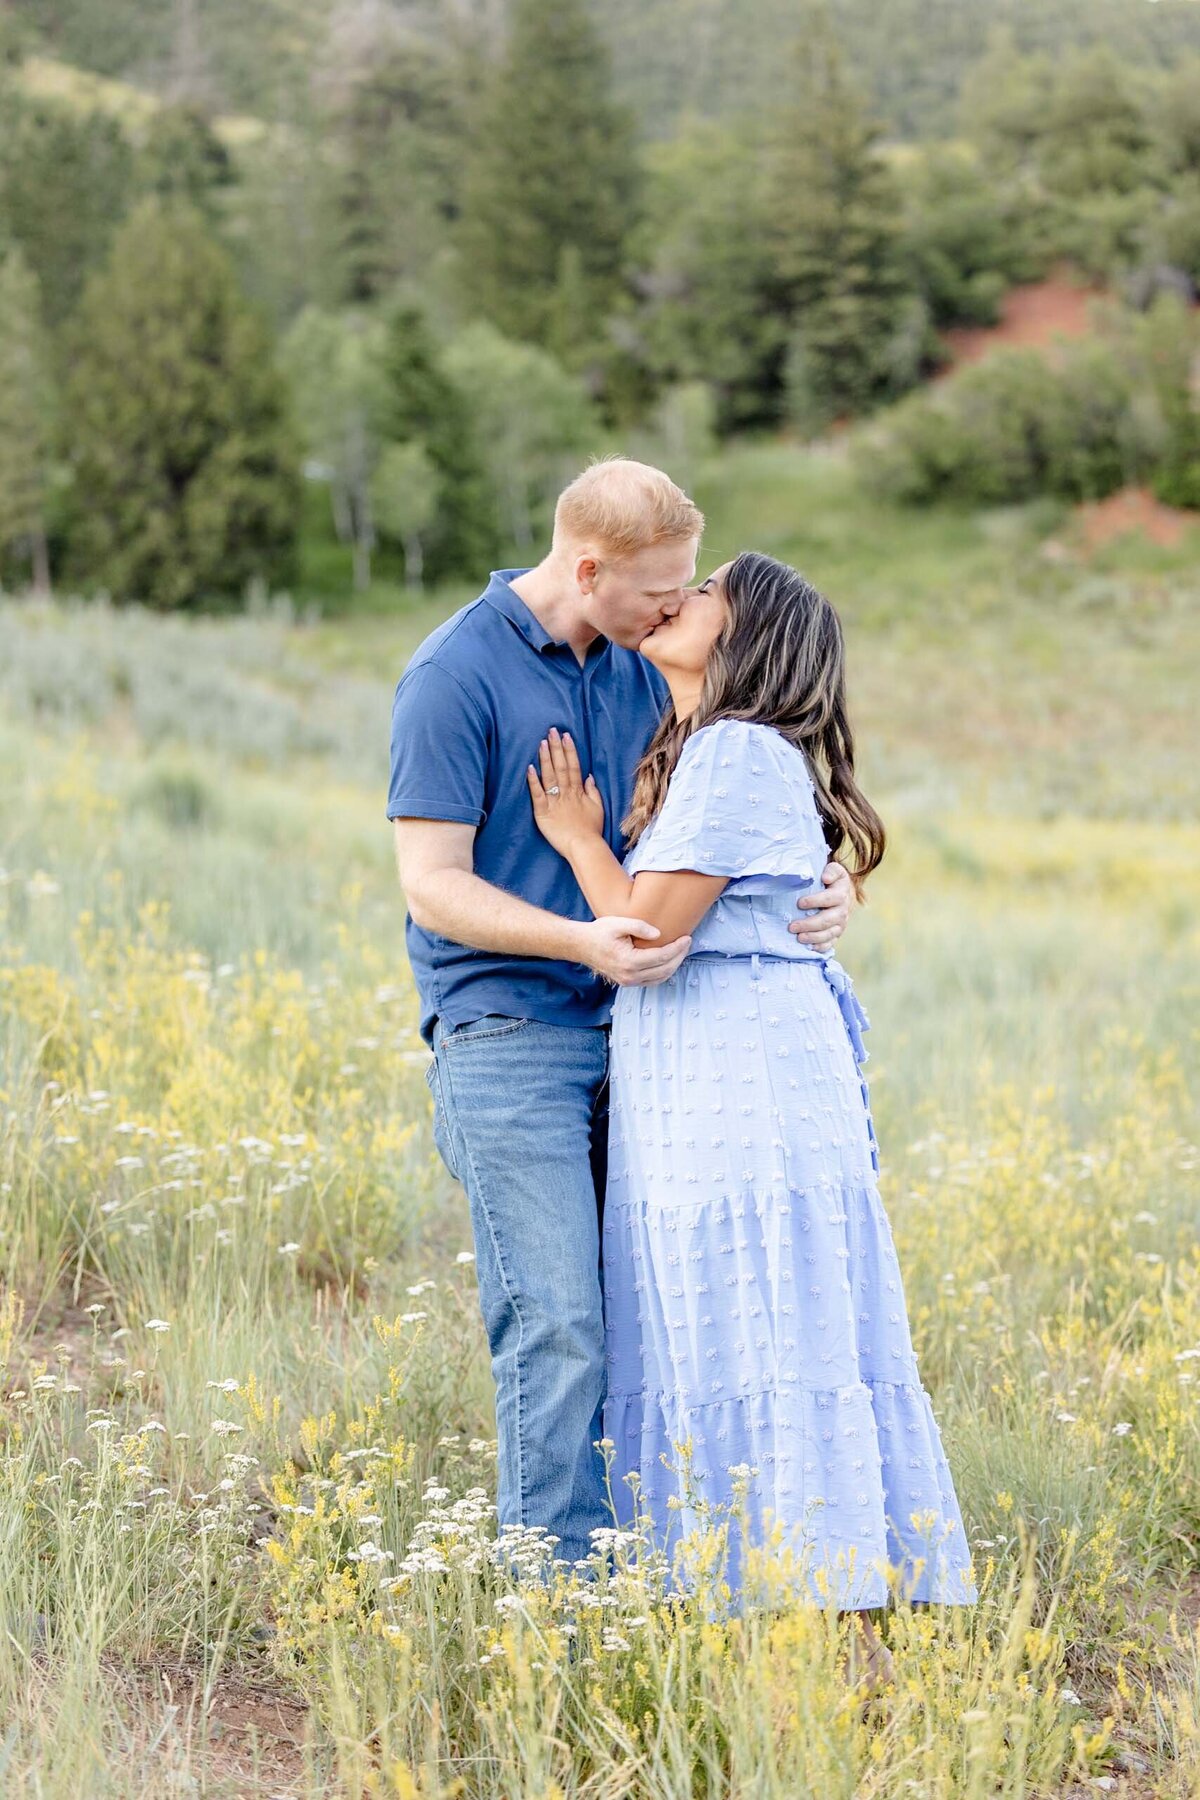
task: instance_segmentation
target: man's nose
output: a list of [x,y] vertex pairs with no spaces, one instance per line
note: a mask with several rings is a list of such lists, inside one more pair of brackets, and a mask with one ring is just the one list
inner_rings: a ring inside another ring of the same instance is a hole
[[665,618],[674,618],[681,611],[684,596],[680,593],[669,599],[663,600],[660,610]]

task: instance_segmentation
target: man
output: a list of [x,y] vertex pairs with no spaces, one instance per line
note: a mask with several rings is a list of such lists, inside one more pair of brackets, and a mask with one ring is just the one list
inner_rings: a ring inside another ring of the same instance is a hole
[[[605,1379],[599,1223],[605,1175],[610,986],[666,981],[687,955],[690,938],[634,948],[659,932],[638,918],[592,918],[568,866],[541,837],[534,822],[525,772],[550,725],[570,732],[605,801],[605,834],[618,855],[635,772],[668,698],[666,683],[635,648],[662,619],[676,615],[693,575],[704,520],[696,506],[662,471],[617,457],[591,465],[558,498],[551,551],[535,568],[494,572],[485,591],[426,638],[397,685],[393,708],[389,797],[398,873],[409,906],[405,937],[421,1001],[421,1034],[435,1054],[428,1070],[438,1150],[470,1199],[480,1297],[496,1388],[499,1522],[547,1528],[571,1563],[590,1555],[590,1531],[613,1523],[600,1450]],[[847,870],[831,861],[824,891],[797,900],[808,911],[790,927],[806,944],[829,949],[844,930],[853,896]]]

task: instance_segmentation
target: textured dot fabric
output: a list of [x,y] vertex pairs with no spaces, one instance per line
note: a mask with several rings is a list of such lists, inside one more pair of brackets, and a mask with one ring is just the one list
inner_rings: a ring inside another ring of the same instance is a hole
[[768,725],[725,719],[701,728],[685,744],[661,810],[625,860],[626,871],[693,869],[731,877],[693,935],[692,952],[667,983],[619,989],[613,1012],[608,1173],[603,1232],[607,1389],[604,1433],[613,1441],[612,1496],[621,1523],[646,1514],[667,1551],[700,1524],[729,1522],[726,1579],[738,1590],[747,1542],[734,1509],[736,1480],[744,1482],[748,1542],[790,1551],[797,1590],[844,1607],[882,1606],[889,1599],[888,1573],[911,1600],[968,1603],[977,1599],[962,1519],[935,1418],[914,1357],[897,1254],[878,1188],[879,1156],[862,1064],[867,1018],[840,963],[799,943],[788,931],[798,891],[818,884],[828,856],[809,767],[803,753]]

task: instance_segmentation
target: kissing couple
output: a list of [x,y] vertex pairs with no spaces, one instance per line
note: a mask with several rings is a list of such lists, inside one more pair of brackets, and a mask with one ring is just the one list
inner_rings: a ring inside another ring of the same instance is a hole
[[749,1542],[789,1547],[812,1599],[859,1613],[868,1644],[887,1656],[865,1615],[888,1602],[890,1570],[913,1602],[970,1603],[978,1598],[955,1490],[912,1345],[900,1268],[877,1184],[879,1157],[862,1065],[867,1018],[833,950],[886,844],[882,822],[856,782],[840,619],[828,600],[790,566],[747,550],[694,584],[704,516],[664,472],[626,458],[596,461],[559,495],[550,550],[535,568],[494,571],[483,593],[440,625],[417,650],[394,691],[388,804],[428,1064],[437,1148],[469,1198],[481,1305],[496,1390],[499,1524],[545,1527],[570,1563],[593,1555],[591,1532],[648,1514],[667,1553],[706,1519],[730,1515],[726,1579],[738,1593],[746,1545],[733,1513],[736,1489]]

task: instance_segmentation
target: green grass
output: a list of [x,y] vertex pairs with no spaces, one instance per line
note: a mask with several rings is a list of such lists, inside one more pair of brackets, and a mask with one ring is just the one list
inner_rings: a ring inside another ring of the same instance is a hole
[[[764,444],[735,448],[702,476],[709,563],[746,544],[791,558],[830,594],[845,621],[863,780],[888,825],[891,848],[841,949],[872,1020],[867,1068],[909,1312],[982,1580],[982,1605],[965,1619],[894,1608],[887,1628],[900,1673],[890,1717],[856,1720],[838,1683],[836,1626],[821,1614],[762,1611],[732,1634],[670,1617],[633,1570],[615,1582],[601,1628],[578,1589],[512,1583],[488,1562],[493,1424],[465,1201],[434,1156],[385,805],[390,693],[412,647],[469,589],[412,599],[386,587],[328,617],[195,621],[0,600],[0,1617],[1,1786],[15,1795],[252,1794],[674,1799],[1083,1794],[1102,1776],[1131,1796],[1192,1795],[1200,1764],[1195,1568],[1200,1535],[1200,1275],[1195,1117],[1200,888],[1192,696],[1199,658],[1191,565],[1128,545],[1091,564],[1043,554],[1069,527],[1055,511],[899,515],[861,501],[839,456]],[[251,1708],[250,1684],[305,1719],[303,1742],[287,1741]],[[166,1681],[205,1704],[172,1713]]]

